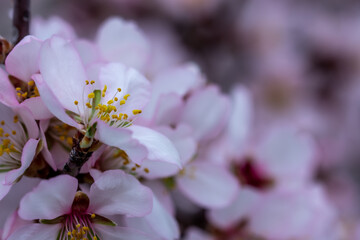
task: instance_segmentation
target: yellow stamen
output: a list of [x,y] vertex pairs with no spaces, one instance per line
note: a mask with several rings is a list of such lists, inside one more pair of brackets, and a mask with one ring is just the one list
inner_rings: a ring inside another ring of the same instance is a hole
[[14,129],[12,132],[13,135],[16,135],[16,131]]
[[1,125],[4,125],[5,123],[5,121],[3,119],[1,122]]
[[120,103],[120,105],[123,105],[127,102],[125,100],[121,100]]
[[28,93],[26,92],[20,95],[24,98],[26,98]]
[[117,88],[117,91],[120,92],[122,91],[121,88]]
[[97,216],[94,214],[95,213],[91,214],[91,218],[93,218],[93,219]]
[[93,97],[94,99],[95,95],[92,91],[92,93],[88,94],[88,98],[92,99]]
[[87,80],[85,81],[86,85],[89,85],[89,81]]
[[127,100],[130,95],[131,94],[126,94],[126,96],[125,94],[123,98],[126,100]]
[[93,81],[92,79],[90,83],[91,85],[95,83],[94,79]]
[[76,105],[78,105],[78,101],[75,100],[74,103]]
[[18,87],[17,86],[16,91],[21,91],[21,89],[22,88]]
[[17,121],[19,120],[17,115],[15,115],[13,121],[15,123],[19,122]]
[[149,173],[149,169],[148,168],[144,168],[144,171],[147,173]]

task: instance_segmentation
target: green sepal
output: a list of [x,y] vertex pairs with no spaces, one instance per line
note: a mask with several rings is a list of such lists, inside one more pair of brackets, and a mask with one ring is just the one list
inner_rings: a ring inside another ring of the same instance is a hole
[[58,217],[57,218],[51,219],[40,219],[39,222],[43,224],[58,224],[64,222],[65,222],[66,219],[64,215]]
[[97,123],[96,121],[93,125],[87,128],[85,135],[82,139],[80,143],[80,148],[85,149],[91,147],[96,131]]
[[95,215],[95,217],[93,218],[91,218],[91,220],[93,223],[105,225],[110,226],[117,226],[117,224],[109,219],[105,217],[99,215]]

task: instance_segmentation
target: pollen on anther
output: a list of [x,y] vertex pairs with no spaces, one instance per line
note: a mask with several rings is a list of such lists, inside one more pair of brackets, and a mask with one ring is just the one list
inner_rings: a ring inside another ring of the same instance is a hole
[[95,83],[94,79],[93,81],[92,79],[90,82],[91,85]]
[[94,99],[95,95],[92,91],[92,93],[88,94],[88,98],[92,99],[93,97]]
[[78,105],[78,101],[75,100],[74,103],[76,105]]
[[149,169],[148,168],[144,168],[144,171],[147,173],[149,173]]
[[32,80],[28,82],[28,86],[32,87],[33,86],[35,85],[35,82]]
[[21,89],[22,88],[18,87],[17,86],[16,91],[21,91]]
[[1,125],[5,125],[5,121],[3,119],[1,122]]
[[13,135],[16,135],[16,131],[14,129],[12,132]]
[[[17,115],[15,115],[13,121],[15,123],[19,122],[17,121],[19,120]],[[2,125],[3,125],[3,124],[2,123]]]
[[126,96],[125,94],[123,98],[126,100],[127,100],[130,95],[131,94],[126,94]]
[[121,88],[117,88],[117,91],[120,92],[122,91]]
[[93,219],[97,216],[94,214],[95,213],[91,214],[91,218],[93,218]]
[[134,115],[136,115],[142,113],[142,110],[135,109],[132,111]]
[[127,102],[125,100],[121,100],[120,103],[120,105],[123,105]]
[[89,81],[87,80],[85,80],[86,85],[90,84],[89,83]]

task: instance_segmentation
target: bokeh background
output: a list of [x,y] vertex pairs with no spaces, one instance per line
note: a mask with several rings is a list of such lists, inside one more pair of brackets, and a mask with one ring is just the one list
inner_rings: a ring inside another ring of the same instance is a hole
[[[94,38],[100,24],[110,16],[117,16],[136,21],[149,36],[155,47],[164,54],[162,61],[175,64],[190,61],[197,63],[209,81],[218,84],[224,92],[229,92],[236,85],[240,83],[248,87],[253,93],[255,105],[255,119],[258,132],[272,122],[297,122],[312,133],[319,147],[316,171],[313,177],[315,181],[324,185],[331,200],[336,207],[342,220],[350,225],[360,220],[359,198],[360,186],[360,30],[360,1],[352,0],[285,1],[277,0],[91,0],[32,0],[32,19],[39,21],[56,15],[69,22],[75,29],[78,36],[85,38]],[[0,0],[0,33],[3,37],[11,39],[11,16],[12,0]]]

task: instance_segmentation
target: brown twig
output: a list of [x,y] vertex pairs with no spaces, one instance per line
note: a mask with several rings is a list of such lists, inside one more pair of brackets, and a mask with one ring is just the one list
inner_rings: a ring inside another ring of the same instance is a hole
[[13,22],[14,29],[13,32],[13,41],[14,45],[21,41],[21,39],[25,37],[27,35],[29,35],[30,13],[30,0],[14,0]]

